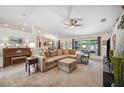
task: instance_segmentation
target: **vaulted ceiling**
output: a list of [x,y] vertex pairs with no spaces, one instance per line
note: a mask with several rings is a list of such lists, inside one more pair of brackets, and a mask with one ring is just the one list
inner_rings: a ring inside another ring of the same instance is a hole
[[[85,5],[65,6],[43,6],[27,5],[24,5],[20,6],[0,6],[0,26],[9,27],[15,29],[19,29],[19,30],[28,32],[32,31],[32,26],[36,27],[37,28],[43,33],[48,33],[60,38],[65,37],[77,36],[84,35],[98,34],[106,32],[111,32],[115,23],[116,23],[117,18],[121,15],[122,11],[121,6],[115,5],[101,5],[97,6]],[[69,16],[72,18],[79,18],[83,19],[81,22],[82,26],[78,27],[77,26],[74,30],[67,28],[65,28],[63,20],[64,21],[68,16],[70,7],[71,7],[71,11]],[[101,19],[105,19],[105,22],[101,22]]]

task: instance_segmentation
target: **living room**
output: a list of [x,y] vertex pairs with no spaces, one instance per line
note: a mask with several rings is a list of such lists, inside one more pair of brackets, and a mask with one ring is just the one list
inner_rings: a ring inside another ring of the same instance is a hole
[[[90,5],[82,6],[84,5],[56,5],[58,6],[50,5],[43,6],[41,5],[33,5],[11,6],[7,5],[5,6],[0,6],[0,86],[19,86],[24,87],[31,86],[33,87],[37,86],[42,87],[78,87],[103,87],[104,85],[108,86],[107,84],[110,83],[109,86],[113,86],[114,86],[113,82],[104,82],[104,72],[107,72],[105,78],[112,74],[113,75],[112,63],[110,62],[110,58],[108,58],[110,50],[117,50],[122,53],[124,44],[123,33],[124,23],[123,12],[124,6],[120,5],[103,5],[105,6],[97,5],[96,6]],[[115,85],[121,84],[116,81]],[[107,57],[107,62],[103,60]]]

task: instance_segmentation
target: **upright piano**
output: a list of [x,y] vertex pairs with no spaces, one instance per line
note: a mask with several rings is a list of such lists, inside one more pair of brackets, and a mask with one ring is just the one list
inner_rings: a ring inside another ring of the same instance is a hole
[[3,67],[8,66],[15,64],[16,64],[20,63],[25,62],[25,58],[28,57],[29,57],[33,54],[32,53],[30,48],[4,48],[3,51]]

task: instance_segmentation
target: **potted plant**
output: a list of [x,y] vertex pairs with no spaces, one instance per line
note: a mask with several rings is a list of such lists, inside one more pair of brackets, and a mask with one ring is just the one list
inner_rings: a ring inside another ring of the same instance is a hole
[[111,59],[112,63],[114,77],[114,81],[112,85],[113,86],[119,87],[120,86],[124,86],[124,49],[120,51],[119,50],[117,51],[110,51],[110,55],[109,55]]

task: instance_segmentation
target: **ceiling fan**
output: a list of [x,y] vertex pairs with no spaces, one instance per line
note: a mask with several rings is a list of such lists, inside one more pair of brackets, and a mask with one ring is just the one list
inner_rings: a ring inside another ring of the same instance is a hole
[[77,27],[82,26],[82,23],[81,23],[83,19],[74,17],[71,17],[72,11],[72,6],[68,6],[68,8],[67,15],[62,15],[60,12],[56,11],[53,9],[53,13],[57,15],[62,18],[62,20],[58,22],[63,25],[64,25],[64,27],[68,29],[68,28],[75,29]]
[[82,25],[80,22],[84,19],[78,18],[72,18],[71,15],[72,10],[72,6],[69,6],[68,15],[64,20],[64,22],[65,28],[69,28],[74,29],[79,26],[83,26]]
[[82,26],[83,25],[78,22],[83,20],[81,19],[72,18],[69,20],[65,20],[64,25],[66,25],[65,28],[69,28],[73,29],[78,26]]

